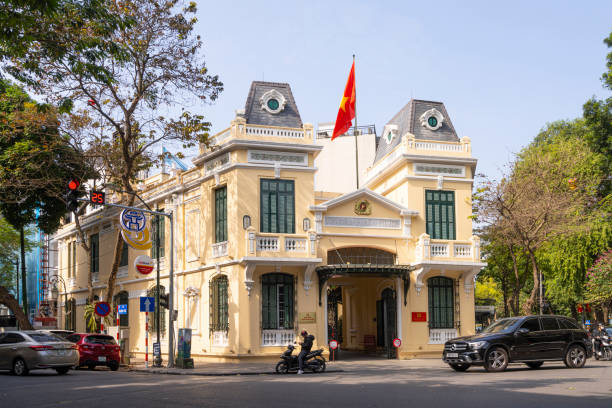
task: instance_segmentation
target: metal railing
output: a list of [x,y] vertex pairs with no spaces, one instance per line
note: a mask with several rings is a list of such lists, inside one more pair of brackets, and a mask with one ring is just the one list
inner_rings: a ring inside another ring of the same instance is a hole
[[[357,135],[367,135],[372,134],[376,135],[375,125],[366,125],[364,126],[357,126]],[[333,129],[328,130],[317,130],[317,139],[324,138],[332,138]],[[355,133],[355,127],[351,127],[347,132],[338,137],[347,136],[353,136]]]

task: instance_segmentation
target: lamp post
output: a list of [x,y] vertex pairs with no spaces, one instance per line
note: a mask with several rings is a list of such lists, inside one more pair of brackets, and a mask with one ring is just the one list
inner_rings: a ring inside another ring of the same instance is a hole
[[[156,271],[155,312],[156,340],[157,344],[160,344],[160,328],[161,322],[160,299],[160,295],[159,291],[160,285],[160,236],[159,219],[160,215],[156,215],[154,227],[155,228],[154,239],[155,243]],[[122,190],[117,184],[109,183],[105,186],[116,192],[124,193],[133,195],[140,200],[140,201],[149,211],[153,212],[152,208],[134,191],[130,191]],[[161,367],[163,362],[160,354],[154,357],[153,366],[156,367]],[[154,213],[150,215],[153,217]]]
[[66,329],[66,319],[68,311],[67,294],[66,284],[63,278],[59,275],[55,275],[50,278],[49,282],[52,286],[52,291],[56,300],[59,293],[58,285],[60,282],[63,286],[64,296],[64,329]]

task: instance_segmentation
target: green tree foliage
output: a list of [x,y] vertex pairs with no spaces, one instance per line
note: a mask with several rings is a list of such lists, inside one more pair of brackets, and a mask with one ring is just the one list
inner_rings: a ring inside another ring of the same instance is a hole
[[587,280],[586,285],[586,293],[585,293],[587,302],[601,306],[612,307],[612,250],[609,250],[600,257],[587,272],[586,276]]
[[[8,71],[44,94],[55,104],[72,113],[65,124],[66,131],[70,133],[74,144],[87,148],[86,156],[104,167],[104,182],[111,182],[128,192],[123,203],[132,205],[134,186],[140,171],[153,165],[161,157],[153,152],[153,147],[171,141],[188,148],[208,141],[210,125],[202,115],[189,112],[187,108],[194,107],[194,99],[203,102],[214,101],[223,88],[218,76],[209,74],[201,50],[203,46],[201,38],[194,33],[196,4],[177,1],[134,0],[110,1],[99,0],[101,5],[119,20],[130,24],[98,28],[95,22],[80,29],[68,29],[88,48],[66,42],[60,58],[33,47],[11,60]],[[114,256],[105,297],[112,300],[117,270],[123,245],[121,237],[117,233]],[[82,232],[77,224],[82,243],[86,243]],[[95,53],[90,45],[95,43]]]
[[[15,292],[16,290],[17,271],[15,262],[19,259],[20,239],[20,234],[7,222],[5,218],[0,215],[0,285],[6,288],[7,290]],[[27,239],[26,240],[26,251],[31,249],[35,243]],[[29,236],[29,232],[26,232],[26,237]]]

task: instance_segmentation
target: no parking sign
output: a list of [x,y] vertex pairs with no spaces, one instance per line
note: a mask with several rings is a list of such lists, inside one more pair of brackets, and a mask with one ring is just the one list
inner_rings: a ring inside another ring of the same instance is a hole
[[393,346],[397,348],[399,348],[401,345],[401,339],[397,338],[396,337],[393,341]]

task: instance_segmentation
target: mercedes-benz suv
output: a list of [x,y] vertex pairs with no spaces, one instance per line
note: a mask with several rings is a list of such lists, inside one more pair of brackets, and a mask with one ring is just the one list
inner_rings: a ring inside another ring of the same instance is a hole
[[524,363],[531,368],[535,369],[540,367],[546,361],[563,361],[568,368],[580,368],[584,366],[586,359],[592,356],[592,349],[586,332],[573,320],[563,316],[542,315],[506,318],[497,321],[477,335],[455,338],[445,343],[443,355],[443,361],[456,371],[466,371],[471,365],[482,365],[488,371],[504,371],[509,363]]

